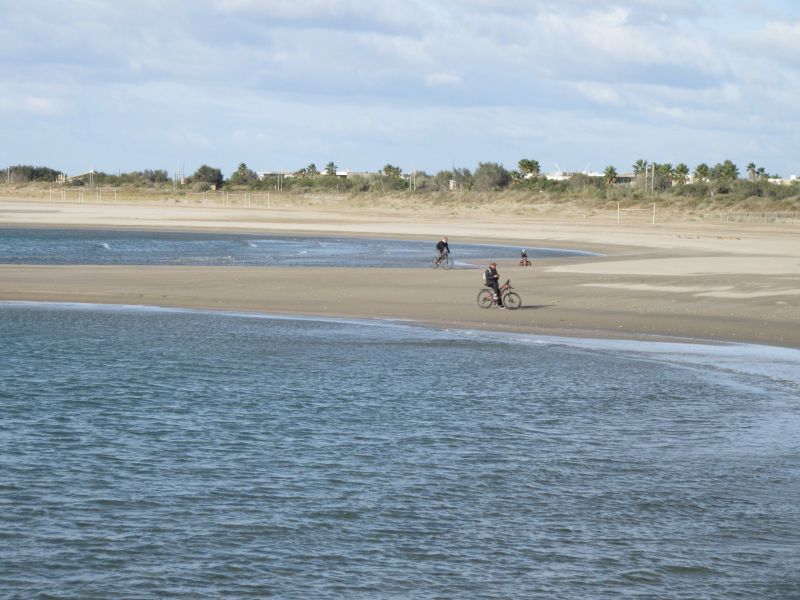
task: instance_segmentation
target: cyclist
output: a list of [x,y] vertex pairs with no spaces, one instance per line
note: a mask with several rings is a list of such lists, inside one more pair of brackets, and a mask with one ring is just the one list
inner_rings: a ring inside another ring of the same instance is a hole
[[525,265],[526,265],[528,261],[527,249],[523,249],[521,252],[521,260],[524,266]]
[[436,245],[436,249],[439,255],[437,261],[440,262],[444,260],[450,251],[448,243],[448,237],[444,236]]
[[492,289],[494,294],[494,298],[497,304],[500,309],[506,309],[503,305],[500,293],[499,275],[497,271],[497,266],[496,262],[492,261],[484,273],[484,279],[486,286]]

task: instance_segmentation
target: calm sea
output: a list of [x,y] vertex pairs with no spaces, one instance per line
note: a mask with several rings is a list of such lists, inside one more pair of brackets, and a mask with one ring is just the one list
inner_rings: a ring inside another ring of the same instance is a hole
[[[257,234],[224,234],[216,233],[53,229],[0,228],[0,264],[114,264],[145,265],[150,264],[231,266],[235,265],[373,267],[427,267],[434,255],[436,241],[409,241],[362,238],[280,236]],[[453,241],[451,248],[457,267],[466,268],[485,263],[486,259],[519,258],[521,247],[480,244],[463,244]],[[532,259],[565,256],[591,256],[593,253],[547,248],[526,248]]]
[[800,598],[800,351],[745,345],[689,345],[577,340],[430,330],[397,323],[367,323],[129,307],[0,303],[0,596],[15,598],[187,598],[212,597],[347,598]]

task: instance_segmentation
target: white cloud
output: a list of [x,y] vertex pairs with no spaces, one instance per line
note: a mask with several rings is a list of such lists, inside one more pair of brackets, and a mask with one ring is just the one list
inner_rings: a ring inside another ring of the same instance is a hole
[[455,86],[461,84],[461,79],[457,74],[440,72],[438,73],[431,73],[424,76],[425,83],[429,86]]
[[[83,128],[89,145],[94,131],[84,128],[88,114],[97,125],[98,146],[104,124],[135,140],[123,152],[145,147],[146,134],[163,141],[159,149],[166,156],[190,149],[205,161],[258,162],[242,155],[251,152],[269,161],[272,153],[296,152],[299,165],[310,161],[299,157],[320,147],[330,154],[346,151],[351,168],[373,160],[392,162],[391,153],[426,154],[428,169],[449,164],[455,151],[484,160],[533,145],[545,152],[568,138],[574,146],[602,151],[601,134],[612,149],[623,142],[637,159],[645,143],[632,132],[647,129],[654,139],[677,144],[679,131],[693,143],[692,152],[739,146],[758,149],[765,155],[751,158],[776,170],[787,164],[796,147],[796,133],[775,134],[777,122],[789,133],[800,125],[800,14],[774,0],[757,3],[771,10],[744,10],[720,0],[562,0],[557,3],[520,0],[414,0],[399,3],[387,0],[199,0],[192,4],[146,0],[64,2],[45,0],[8,9],[0,26],[0,110],[27,115],[26,130],[9,125],[4,130],[17,147],[43,148],[58,124],[67,132]],[[750,143],[772,134],[777,143]],[[280,148],[271,140],[278,131],[283,142]]]

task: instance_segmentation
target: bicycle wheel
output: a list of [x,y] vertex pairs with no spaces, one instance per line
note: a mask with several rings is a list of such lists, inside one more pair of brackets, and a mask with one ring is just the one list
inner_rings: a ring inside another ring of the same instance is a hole
[[438,267],[440,263],[440,257],[434,257],[432,260],[431,267],[434,269],[438,268]]
[[480,308],[487,309],[491,307],[493,303],[493,294],[492,290],[487,289],[483,289],[478,292],[477,299],[477,303]]
[[514,310],[518,308],[522,305],[521,297],[517,293],[513,292],[507,292],[503,297],[503,304],[507,309]]
[[452,269],[454,264],[452,258],[448,253],[442,262],[442,264],[443,268],[448,269]]

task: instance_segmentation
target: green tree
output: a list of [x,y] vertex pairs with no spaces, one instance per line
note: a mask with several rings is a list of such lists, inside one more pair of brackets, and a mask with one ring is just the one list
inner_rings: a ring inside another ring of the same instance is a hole
[[207,165],[203,165],[197,169],[190,179],[194,183],[206,183],[217,187],[218,188],[222,186],[224,179],[221,170]]
[[256,173],[247,167],[246,163],[240,163],[236,171],[230,176],[229,183],[232,185],[248,185],[258,180],[258,177]]
[[453,172],[448,170],[444,170],[436,173],[433,177],[431,184],[432,190],[444,192],[450,190],[450,181],[454,179]]
[[653,163],[654,171],[659,174],[671,181],[673,178],[674,173],[672,163]]
[[605,168],[604,175],[604,179],[607,185],[611,185],[615,183],[617,179],[618,174],[614,166],[610,165]]
[[314,177],[319,175],[319,172],[314,162],[305,167],[306,175],[310,177]]
[[401,168],[390,164],[386,164],[382,170],[382,176],[389,178],[400,178],[402,173]]
[[633,169],[634,175],[640,175],[644,173],[648,165],[648,161],[644,159],[639,159],[633,164]]
[[521,159],[518,163],[519,172],[524,179],[527,176],[538,177],[540,173],[540,165],[537,160],[529,159]]
[[731,160],[726,160],[722,163],[717,163],[711,170],[710,175],[712,179],[733,181],[737,179],[739,174],[738,168]]
[[674,179],[678,184],[683,185],[688,181],[689,173],[689,169],[687,165],[683,163],[679,163],[674,170]]
[[755,163],[751,162],[746,166],[746,168],[748,175],[748,180],[753,182],[756,178],[757,170]]
[[325,174],[329,176],[335,176],[337,171],[337,167],[333,161],[329,161],[331,162],[328,162],[325,168]]
[[491,191],[502,190],[510,184],[511,180],[510,174],[501,164],[490,162],[485,163],[480,163],[473,176],[473,184],[475,189],[481,191]]
[[24,183],[32,181],[51,182],[56,181],[60,172],[48,167],[42,167],[27,165],[16,165],[4,169],[2,174],[3,179],[11,183]]
[[709,180],[711,174],[711,170],[706,163],[700,163],[695,167],[694,174],[695,179],[701,181],[705,181]]

